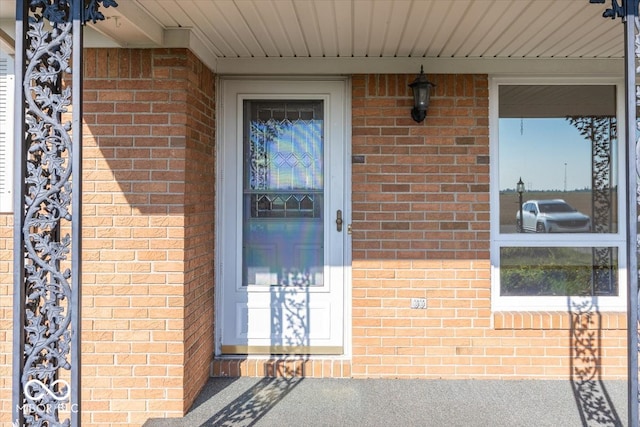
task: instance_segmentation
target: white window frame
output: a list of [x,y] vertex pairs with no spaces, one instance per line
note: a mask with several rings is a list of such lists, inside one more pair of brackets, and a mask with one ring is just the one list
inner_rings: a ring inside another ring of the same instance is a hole
[[[612,77],[521,77],[500,76],[489,78],[490,150],[491,165],[490,180],[491,241],[490,248],[491,270],[491,311],[570,311],[572,307],[584,306],[599,311],[626,311],[628,273],[626,263],[627,254],[626,233],[626,201],[627,185],[624,168],[626,147],[624,140],[624,80]],[[618,135],[617,142],[617,152],[618,156],[616,169],[618,185],[618,229],[616,233],[568,234],[550,234],[538,235],[532,232],[526,235],[527,247],[615,247],[618,251],[618,296],[573,297],[561,296],[500,296],[500,248],[505,247],[514,247],[523,246],[523,235],[516,233],[500,233],[499,197],[500,193],[499,173],[498,90],[500,85],[616,85],[616,111]]]
[[13,161],[14,119],[14,92],[15,88],[14,79],[14,60],[11,56],[0,50],[0,181],[0,213],[9,213],[13,212]]

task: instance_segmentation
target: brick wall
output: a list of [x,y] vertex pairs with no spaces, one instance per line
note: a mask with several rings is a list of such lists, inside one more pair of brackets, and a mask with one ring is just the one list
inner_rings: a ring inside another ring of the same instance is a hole
[[104,49],[85,51],[84,109],[85,133],[84,171],[83,372],[83,422],[89,425],[140,425],[150,417],[181,416],[190,405],[208,377],[213,345],[213,288],[214,148],[215,128],[213,75],[187,50],[129,50]]
[[[213,284],[215,141],[215,76],[193,55],[185,50],[86,49],[84,65],[83,253],[82,374],[83,424],[93,426],[140,426],[150,417],[180,417],[191,404],[208,378],[213,349]],[[9,423],[11,414],[11,305],[12,215],[0,215],[0,347],[0,422]]]
[[215,85],[214,76],[194,55],[188,55],[186,67],[187,75],[186,120],[187,131],[185,165],[185,278],[185,305],[184,322],[185,336],[184,408],[185,412],[195,399],[207,380],[214,351],[214,302],[213,298],[215,218],[215,199],[214,195],[215,183]]
[[[624,378],[626,374],[626,335],[624,314],[600,313],[597,320],[561,313],[492,313],[490,308],[488,80],[486,75],[435,75],[428,78],[436,84],[425,123],[417,124],[410,118],[411,94],[408,86],[414,75],[360,75],[353,77],[353,154],[366,157],[364,164],[353,164],[353,346],[352,375],[358,377],[483,378],[569,378],[576,367],[611,378]],[[410,309],[410,298],[427,298],[427,310]],[[581,339],[590,334],[597,338],[595,346],[586,350]],[[586,351],[592,356],[586,363],[578,357]]]
[[10,214],[0,214],[0,424],[4,425],[10,423],[12,410],[12,394],[11,389],[12,367],[12,330],[13,326],[12,321],[12,306],[13,302],[11,297],[13,280],[12,275],[13,221],[13,216]]

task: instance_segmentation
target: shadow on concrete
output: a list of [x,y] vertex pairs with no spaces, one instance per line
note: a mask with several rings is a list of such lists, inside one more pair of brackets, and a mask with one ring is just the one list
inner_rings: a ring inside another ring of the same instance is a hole
[[[356,427],[388,427],[392,426],[413,427],[583,427],[582,415],[578,414],[574,392],[570,383],[564,380],[491,380],[353,379],[322,379],[318,378],[296,379],[276,378],[264,379],[241,377],[237,378],[210,378],[205,394],[214,398],[203,399],[200,405],[181,418],[149,420],[144,427],[195,427],[228,426],[280,427],[291,426],[320,427],[333,426]],[[611,401],[606,404],[620,411],[622,424],[626,423],[626,381],[605,381]],[[616,425],[590,422],[590,426]]]
[[569,346],[571,350],[570,365],[570,380],[574,396],[583,427],[602,426],[623,427],[622,422],[601,377],[601,344],[602,318],[598,309],[591,301],[579,304],[570,303],[569,308],[571,319],[570,341]]
[[227,381],[217,381],[219,382],[208,381],[196,399],[193,405],[191,406],[190,411],[197,410],[201,405],[205,404],[213,399],[226,388],[236,381],[237,377],[232,378],[227,378]]
[[301,382],[302,378],[264,378],[233,401],[202,424],[201,427],[208,426],[253,426],[258,421],[286,396],[289,392]]
[[[150,419],[146,421],[143,427],[189,427],[222,426],[246,427],[253,426],[273,408],[292,390],[303,380],[299,377],[294,378],[263,378],[253,384],[231,401],[227,400],[229,395],[234,394],[246,385],[235,386],[235,381],[244,382],[237,378],[216,378],[209,381],[186,416],[182,418]],[[225,407],[219,408],[219,401],[228,401]],[[235,390],[227,392],[228,387]]]

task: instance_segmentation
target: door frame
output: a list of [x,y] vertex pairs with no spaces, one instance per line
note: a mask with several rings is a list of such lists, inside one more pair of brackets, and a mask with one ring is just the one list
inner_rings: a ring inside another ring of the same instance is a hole
[[224,122],[224,113],[225,83],[231,81],[245,81],[252,84],[259,82],[266,88],[275,83],[280,84],[288,82],[308,83],[318,85],[329,83],[342,82],[343,87],[342,100],[344,115],[343,119],[344,127],[341,132],[343,141],[342,154],[345,160],[343,164],[344,186],[343,191],[344,207],[343,218],[345,225],[342,235],[342,242],[344,250],[343,265],[343,288],[342,292],[343,304],[343,354],[338,356],[309,356],[324,358],[339,358],[350,357],[352,353],[352,272],[351,268],[352,260],[352,251],[351,236],[349,232],[351,223],[351,183],[351,128],[351,78],[343,76],[285,76],[271,77],[249,76],[216,76],[216,145],[215,226],[215,258],[214,295],[215,299],[214,316],[214,327],[215,339],[214,356],[221,356],[223,310],[222,310],[224,286],[227,259],[224,249],[221,230],[225,227],[225,218],[221,207],[226,195],[231,191],[237,190],[225,187],[224,170],[224,156],[226,147],[224,143],[226,126]]

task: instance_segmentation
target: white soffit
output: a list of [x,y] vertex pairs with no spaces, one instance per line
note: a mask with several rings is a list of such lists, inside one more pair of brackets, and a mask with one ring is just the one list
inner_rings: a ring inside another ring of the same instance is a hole
[[[474,72],[507,73],[623,74],[623,26],[620,19],[611,20],[601,17],[608,4],[590,4],[588,0],[118,0],[118,8],[100,8],[107,20],[88,25],[96,36],[86,38],[88,47],[182,47],[190,49],[215,71],[222,74],[283,74],[292,73],[337,74],[383,72],[415,72],[423,63],[428,73]],[[5,23],[15,20],[15,0],[0,0],[0,29],[12,36]]]

